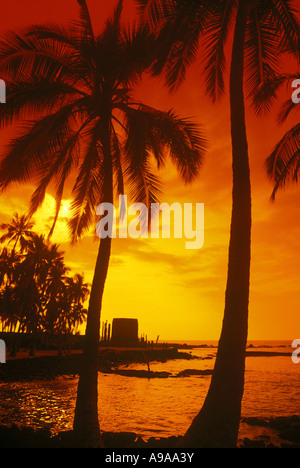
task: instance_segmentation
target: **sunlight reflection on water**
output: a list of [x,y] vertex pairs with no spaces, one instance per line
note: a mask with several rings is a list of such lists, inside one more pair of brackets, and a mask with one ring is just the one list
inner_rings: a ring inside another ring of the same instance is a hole
[[[150,380],[114,375],[99,374],[99,403],[102,431],[134,431],[145,438],[155,435],[164,437],[183,434],[203,404],[211,378],[195,376],[182,378],[154,379]],[[60,377],[52,381],[39,381],[27,383],[0,384],[0,424],[15,424],[21,426],[30,426],[36,428],[47,427],[54,433],[72,428],[78,378]],[[247,362],[245,393],[242,412],[244,416],[266,417],[275,416],[288,416],[299,413],[300,375],[300,365],[294,365],[289,357],[248,357]],[[151,371],[167,371],[175,374],[185,369],[212,369],[214,360],[178,361],[151,364]],[[208,356],[213,350],[201,349],[192,352],[200,356]],[[145,369],[144,365],[133,365],[128,368]]]

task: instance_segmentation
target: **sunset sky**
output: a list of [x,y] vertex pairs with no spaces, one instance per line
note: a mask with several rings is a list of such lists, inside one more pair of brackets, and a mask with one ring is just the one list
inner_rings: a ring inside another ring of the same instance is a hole
[[[160,335],[160,340],[215,340],[219,338],[224,308],[231,207],[232,175],[231,170],[231,148],[228,92],[220,102],[214,105],[205,95],[202,77],[201,60],[200,56],[198,63],[191,68],[186,82],[175,95],[170,96],[161,81],[146,77],[136,91],[136,98],[163,111],[172,108],[181,116],[192,118],[203,125],[209,143],[207,156],[199,177],[191,186],[185,186],[179,179],[173,165],[168,165],[160,174],[164,181],[164,194],[162,202],[205,203],[205,244],[201,250],[185,250],[185,240],[117,239],[113,241],[112,257],[104,297],[102,320],[111,320],[115,317],[139,318],[140,333],[146,333],[151,340]],[[278,107],[269,115],[258,119],[249,107],[247,111],[248,136],[252,175],[253,206],[252,266],[249,331],[250,340],[299,338],[300,274],[299,262],[300,216],[300,187],[294,186],[279,194],[275,203],[270,201],[272,186],[265,173],[264,161],[284,133],[295,124],[296,113],[292,114],[286,125],[279,127],[277,123]],[[77,0],[53,0],[49,2],[37,0],[11,0],[1,5],[0,32],[30,24],[53,22],[66,23],[78,18]],[[66,193],[53,241],[59,243],[66,254],[66,262],[73,272],[84,273],[87,281],[91,282],[98,248],[93,230],[75,246],[70,246],[66,222],[70,214],[70,193]],[[7,222],[14,212],[26,213],[33,186],[13,186],[1,196],[0,221]],[[55,203],[51,191],[35,217],[37,232],[47,234],[54,213]],[[101,0],[88,0],[96,32],[100,30],[115,3]],[[126,0],[123,18],[132,19],[135,13],[133,0]],[[2,149],[14,131],[2,131],[0,135]],[[281,104],[287,98],[283,92]]]

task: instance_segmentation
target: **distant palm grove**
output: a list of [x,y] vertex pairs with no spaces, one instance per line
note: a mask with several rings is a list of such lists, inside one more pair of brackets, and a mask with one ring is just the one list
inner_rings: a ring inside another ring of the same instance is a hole
[[25,216],[19,217],[16,213],[10,223],[0,225],[1,234],[0,241],[3,246],[0,251],[0,332],[15,332],[15,340],[12,347],[12,354],[16,354],[22,342],[21,337],[25,334],[31,335],[30,346],[30,353],[34,354],[37,337],[42,335],[45,339],[56,335],[60,350],[62,336],[76,333],[79,326],[85,321],[87,312],[84,306],[89,294],[89,285],[85,283],[83,275],[77,274],[70,276],[70,270],[65,264],[63,252],[59,250],[59,245],[52,243],[32,230],[35,225]]

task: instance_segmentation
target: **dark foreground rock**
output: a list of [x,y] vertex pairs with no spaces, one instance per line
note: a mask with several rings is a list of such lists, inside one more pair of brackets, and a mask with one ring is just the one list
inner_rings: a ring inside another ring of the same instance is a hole
[[35,430],[29,427],[19,428],[15,426],[10,427],[0,426],[0,448],[58,448],[57,444],[55,440],[52,436],[50,431],[46,429]]
[[260,418],[250,417],[241,419],[242,421],[250,426],[263,427],[271,430],[276,436],[276,441],[272,440],[272,436],[262,436],[257,440],[250,440],[246,437],[241,445],[241,448],[300,448],[300,416],[296,415],[288,417]]
[[[48,429],[35,430],[27,427],[21,428],[14,426],[8,427],[4,426],[0,426],[0,449],[5,448],[81,448],[80,440],[76,437],[72,431],[63,432],[53,437]],[[114,448],[174,448],[181,437],[159,438],[150,437],[149,441],[145,441],[135,433],[131,432],[122,432],[118,433],[104,432],[102,436],[105,447],[109,449]]]

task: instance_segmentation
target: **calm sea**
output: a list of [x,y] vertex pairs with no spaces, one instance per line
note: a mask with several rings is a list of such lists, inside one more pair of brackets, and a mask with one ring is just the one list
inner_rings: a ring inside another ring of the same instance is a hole
[[[184,434],[193,419],[200,409],[206,395],[210,381],[210,376],[198,376],[150,380],[123,376],[99,374],[99,383],[101,427],[105,431],[133,431],[146,439],[152,436],[165,437]],[[250,342],[256,351],[273,351],[286,352],[289,356],[271,357],[246,357],[246,382],[242,413],[246,417],[268,417],[300,415],[300,366],[293,363],[291,357],[292,353],[291,342]],[[54,433],[64,430],[71,429],[76,397],[77,378],[61,377],[53,381],[41,381],[25,383],[0,384],[0,424],[9,424],[14,423],[21,426],[27,425],[35,428],[48,427]],[[188,361],[178,360],[162,363],[151,363],[151,371],[168,371],[175,375],[186,369],[213,369],[216,348],[212,347],[217,342],[205,342],[209,347],[192,350],[192,354],[209,359]],[[146,369],[146,365],[130,365],[131,369]]]

